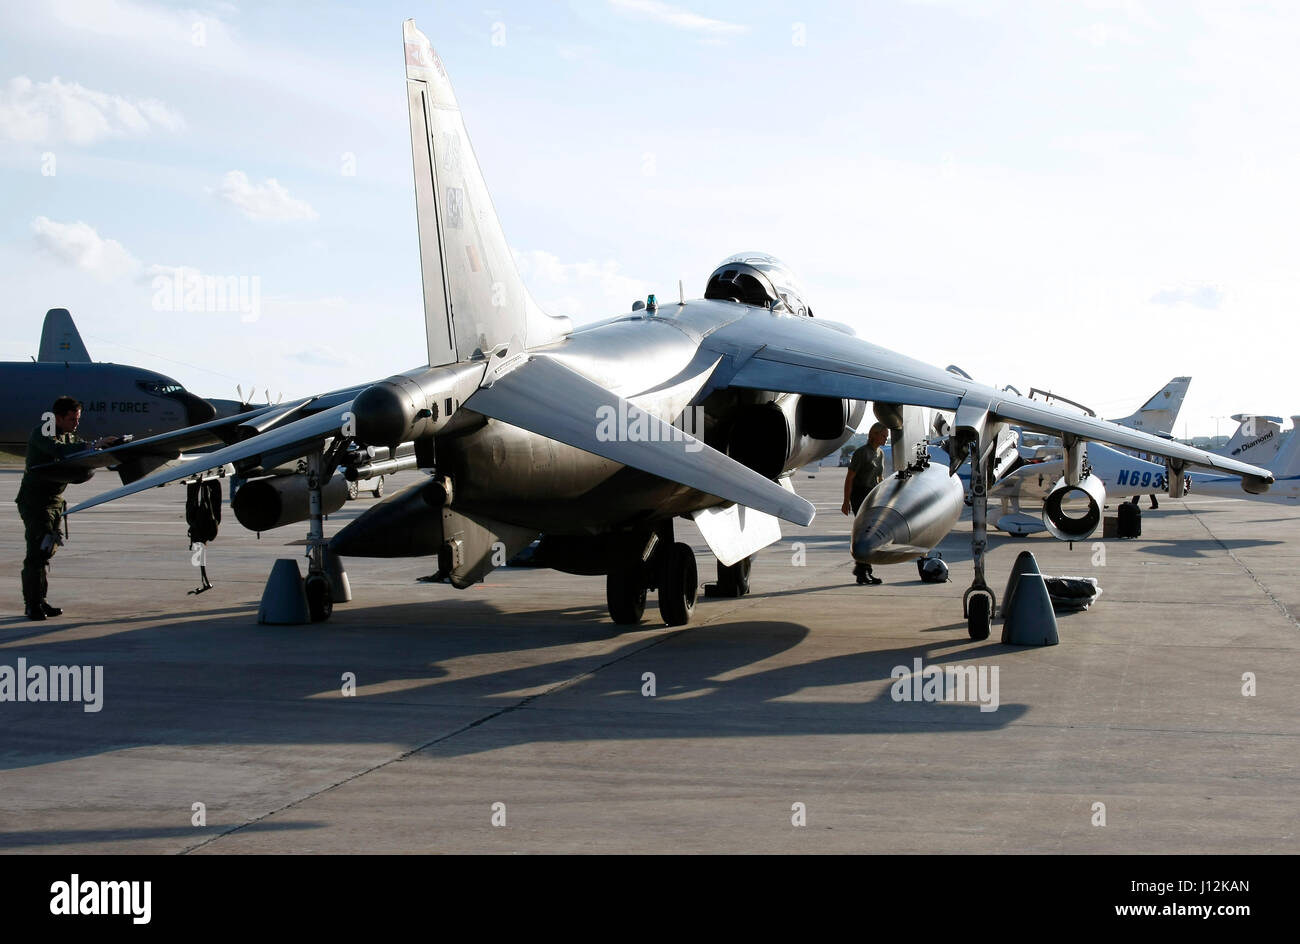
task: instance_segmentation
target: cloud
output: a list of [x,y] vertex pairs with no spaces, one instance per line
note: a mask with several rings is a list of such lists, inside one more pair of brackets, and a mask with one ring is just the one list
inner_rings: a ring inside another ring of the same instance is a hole
[[1216,285],[1206,283],[1198,285],[1163,290],[1150,297],[1151,303],[1173,306],[1185,304],[1204,309],[1218,309],[1224,298],[1222,290]]
[[612,261],[564,263],[556,256],[543,250],[515,251],[513,253],[521,277],[536,300],[551,314],[569,316],[579,323],[627,313],[633,301],[644,298],[651,290],[648,282],[621,274],[618,263]]
[[1127,45],[1136,45],[1140,41],[1131,33],[1122,27],[1110,26],[1100,20],[1083,29],[1075,31],[1075,35],[1094,46],[1101,48],[1116,43]]
[[255,221],[289,221],[314,220],[318,218],[317,212],[305,201],[291,197],[283,186],[272,177],[259,184],[253,184],[245,173],[235,170],[226,174],[216,192],[223,199],[235,206],[248,218]]
[[709,18],[675,6],[655,0],[608,0],[611,6],[622,11],[642,15],[665,25],[684,30],[720,34],[733,34],[747,32],[747,26]]
[[0,136],[24,143],[53,144],[67,141],[76,145],[88,145],[104,138],[144,135],[156,130],[177,131],[185,127],[182,117],[160,101],[152,99],[131,100],[121,96],[89,89],[75,82],[63,82],[56,76],[48,82],[34,82],[26,76],[18,76],[9,80],[0,91]]
[[111,281],[139,270],[141,264],[116,240],[102,238],[93,227],[84,222],[58,223],[40,215],[31,224],[38,245],[57,259],[88,273],[102,281]]

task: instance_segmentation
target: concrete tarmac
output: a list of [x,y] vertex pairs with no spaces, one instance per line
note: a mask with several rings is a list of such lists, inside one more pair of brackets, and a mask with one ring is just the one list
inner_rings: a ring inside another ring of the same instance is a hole
[[[0,666],[102,666],[100,711],[72,702],[0,702],[0,851],[29,853],[452,852],[861,852],[1300,853],[1300,687],[1300,509],[1290,505],[1191,498],[1143,513],[1143,539],[1076,544],[993,535],[989,580],[999,594],[1016,553],[1031,548],[1045,573],[1099,577],[1104,593],[1089,611],[1060,618],[1060,646],[1021,648],[969,640],[959,601],[971,575],[968,520],[942,544],[954,582],[922,585],[912,564],[878,568],[883,586],[856,587],[847,553],[849,519],[839,514],[843,469],[798,474],[795,487],[818,506],[818,519],[757,555],[747,598],[700,601],[690,627],[666,629],[651,601],[641,628],[619,629],[606,616],[603,579],[508,567],[469,591],[415,581],[435,568],[430,559],[346,561],[354,597],[322,625],[257,626],[257,601],[274,559],[301,556],[305,524],[251,535],[228,514],[206,557],[214,590],[187,596],[199,580],[186,540],[182,488],[155,489],[72,517],[70,542],[54,559],[50,598],[66,615],[41,624],[23,619],[18,575],[24,548],[15,505],[20,473],[0,474]],[[923,666],[983,668],[984,701],[897,700],[920,659]],[[679,538],[695,544],[702,579],[712,579],[714,561],[692,525],[679,524]],[[116,484],[106,472],[68,492],[74,502]],[[362,497],[326,523],[330,534],[375,501]]]

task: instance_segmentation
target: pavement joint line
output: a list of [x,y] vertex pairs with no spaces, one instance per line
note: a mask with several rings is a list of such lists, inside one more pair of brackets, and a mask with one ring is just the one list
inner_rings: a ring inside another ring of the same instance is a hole
[[644,652],[689,630],[689,626],[649,641],[643,646],[594,667],[571,678],[560,681],[541,692],[526,696],[512,705],[508,705],[398,755],[354,773],[318,790],[313,791],[278,807],[207,838],[182,850],[179,854],[185,855],[233,834],[360,778],[469,731],[497,718],[525,707],[532,702],[576,684],[610,666]]
[[1234,552],[1228,545],[1217,536],[1201,518],[1192,507],[1186,507],[1187,511],[1242,570],[1251,578],[1264,594],[1295,628],[1300,629],[1300,623],[1281,600],[1277,598],[1271,590]]

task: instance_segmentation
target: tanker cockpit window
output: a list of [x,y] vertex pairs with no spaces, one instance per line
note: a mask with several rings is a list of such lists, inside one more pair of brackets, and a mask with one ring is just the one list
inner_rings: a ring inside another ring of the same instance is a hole
[[137,386],[142,390],[153,395],[158,396],[170,397],[183,392],[183,388],[180,384],[155,381],[137,381]]

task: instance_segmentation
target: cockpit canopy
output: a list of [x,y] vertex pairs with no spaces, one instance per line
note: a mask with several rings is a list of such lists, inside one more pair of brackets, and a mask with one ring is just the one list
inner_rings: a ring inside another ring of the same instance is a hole
[[746,252],[734,255],[723,261],[710,276],[704,294],[705,299],[728,300],[801,316],[813,317],[812,309],[805,303],[803,292],[797,280],[785,264],[771,255],[755,252]]

